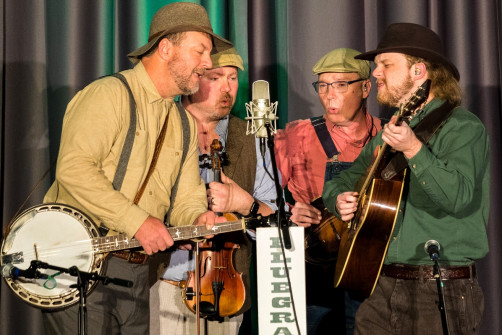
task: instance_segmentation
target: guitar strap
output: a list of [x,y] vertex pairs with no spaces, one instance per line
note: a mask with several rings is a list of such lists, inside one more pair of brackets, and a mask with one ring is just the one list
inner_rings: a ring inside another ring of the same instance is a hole
[[326,125],[326,121],[323,116],[314,117],[310,118],[311,123],[315,130],[318,138],[328,158],[328,161],[337,161],[339,152],[336,147],[330,135]]
[[[444,104],[421,120],[413,129],[414,132],[418,139],[426,145],[435,133],[441,128],[452,113],[455,106],[447,102],[444,103]],[[381,175],[384,180],[389,180],[409,165],[402,152],[397,152],[387,165],[382,171]]]

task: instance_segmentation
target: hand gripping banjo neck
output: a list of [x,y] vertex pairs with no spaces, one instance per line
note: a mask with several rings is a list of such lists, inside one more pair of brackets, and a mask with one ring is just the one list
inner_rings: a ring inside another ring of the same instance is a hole
[[[212,229],[208,229],[204,226],[192,226],[169,227],[167,229],[174,241],[185,240],[191,239],[208,235],[214,235],[246,229],[246,222],[245,218],[240,220],[230,221],[215,224]],[[124,234],[119,234],[117,235],[112,235],[94,238],[92,240],[94,252],[99,253],[103,253],[121,250],[142,247],[138,240],[129,238]]]

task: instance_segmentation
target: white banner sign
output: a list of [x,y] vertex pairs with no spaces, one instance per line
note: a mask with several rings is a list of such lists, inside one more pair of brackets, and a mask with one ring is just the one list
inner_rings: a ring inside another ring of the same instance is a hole
[[[256,237],[257,249],[258,314],[259,335],[306,335],[306,314],[305,281],[304,234],[304,227],[289,227],[292,245],[292,249],[284,249],[286,257],[286,262],[289,273],[290,286],[286,275],[284,259],[277,226],[270,228],[258,228]],[[297,321],[296,323],[292,300],[295,306]],[[293,297],[291,300],[291,292]]]

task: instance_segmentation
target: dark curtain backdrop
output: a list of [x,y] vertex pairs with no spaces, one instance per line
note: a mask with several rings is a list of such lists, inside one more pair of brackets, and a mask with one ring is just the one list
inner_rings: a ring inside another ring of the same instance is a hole
[[[501,46],[502,40],[500,20],[502,13],[500,0],[314,0],[310,1],[298,0],[202,0],[197,2],[206,7],[216,32],[233,41],[243,58],[247,70],[240,75],[239,98],[233,113],[241,117],[246,115],[244,103],[250,100],[249,88],[254,80],[263,79],[270,82],[271,100],[278,101],[279,127],[289,121],[322,114],[322,109],[310,83],[316,79],[310,69],[323,54],[337,47],[350,47],[363,51],[375,48],[387,25],[394,22],[414,22],[430,27],[438,33],[445,42],[446,54],[459,68],[464,96],[463,103],[484,122],[490,135],[492,151],[492,166],[491,213],[489,225],[490,254],[478,264],[478,272],[485,294],[486,309],[481,334],[502,334],[501,281],[502,232],[498,220],[502,195],[502,183],[497,173],[501,167]],[[75,93],[96,78],[131,67],[125,54],[146,42],[151,18],[157,9],[171,1],[149,0],[0,0],[0,57],[2,61],[0,88],[2,115],[0,123],[0,154],[1,192],[3,228],[7,226],[20,207],[26,208],[40,203],[53,177],[53,172],[42,178],[57,156],[62,120],[66,105]],[[0,288],[0,334],[43,334],[40,311],[20,301],[2,281]],[[370,111],[378,116],[386,115],[375,103],[374,89],[369,100]]]

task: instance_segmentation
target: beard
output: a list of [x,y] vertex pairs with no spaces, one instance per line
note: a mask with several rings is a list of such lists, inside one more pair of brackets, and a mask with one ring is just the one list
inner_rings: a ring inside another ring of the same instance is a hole
[[[205,68],[195,68],[191,71],[187,69],[186,64],[179,60],[179,58],[176,54],[169,69],[171,75],[174,79],[175,83],[182,93],[184,95],[189,95],[193,94],[197,92],[199,88],[199,83],[198,81],[194,83],[191,82],[192,76],[195,72],[201,76],[205,73]],[[190,71],[188,75],[185,74]]]
[[382,80],[385,86],[385,91],[379,91],[377,95],[377,99],[378,103],[384,106],[398,107],[403,97],[407,96],[413,87],[413,83],[409,74],[402,82],[397,85],[393,86],[389,86],[386,80]]

